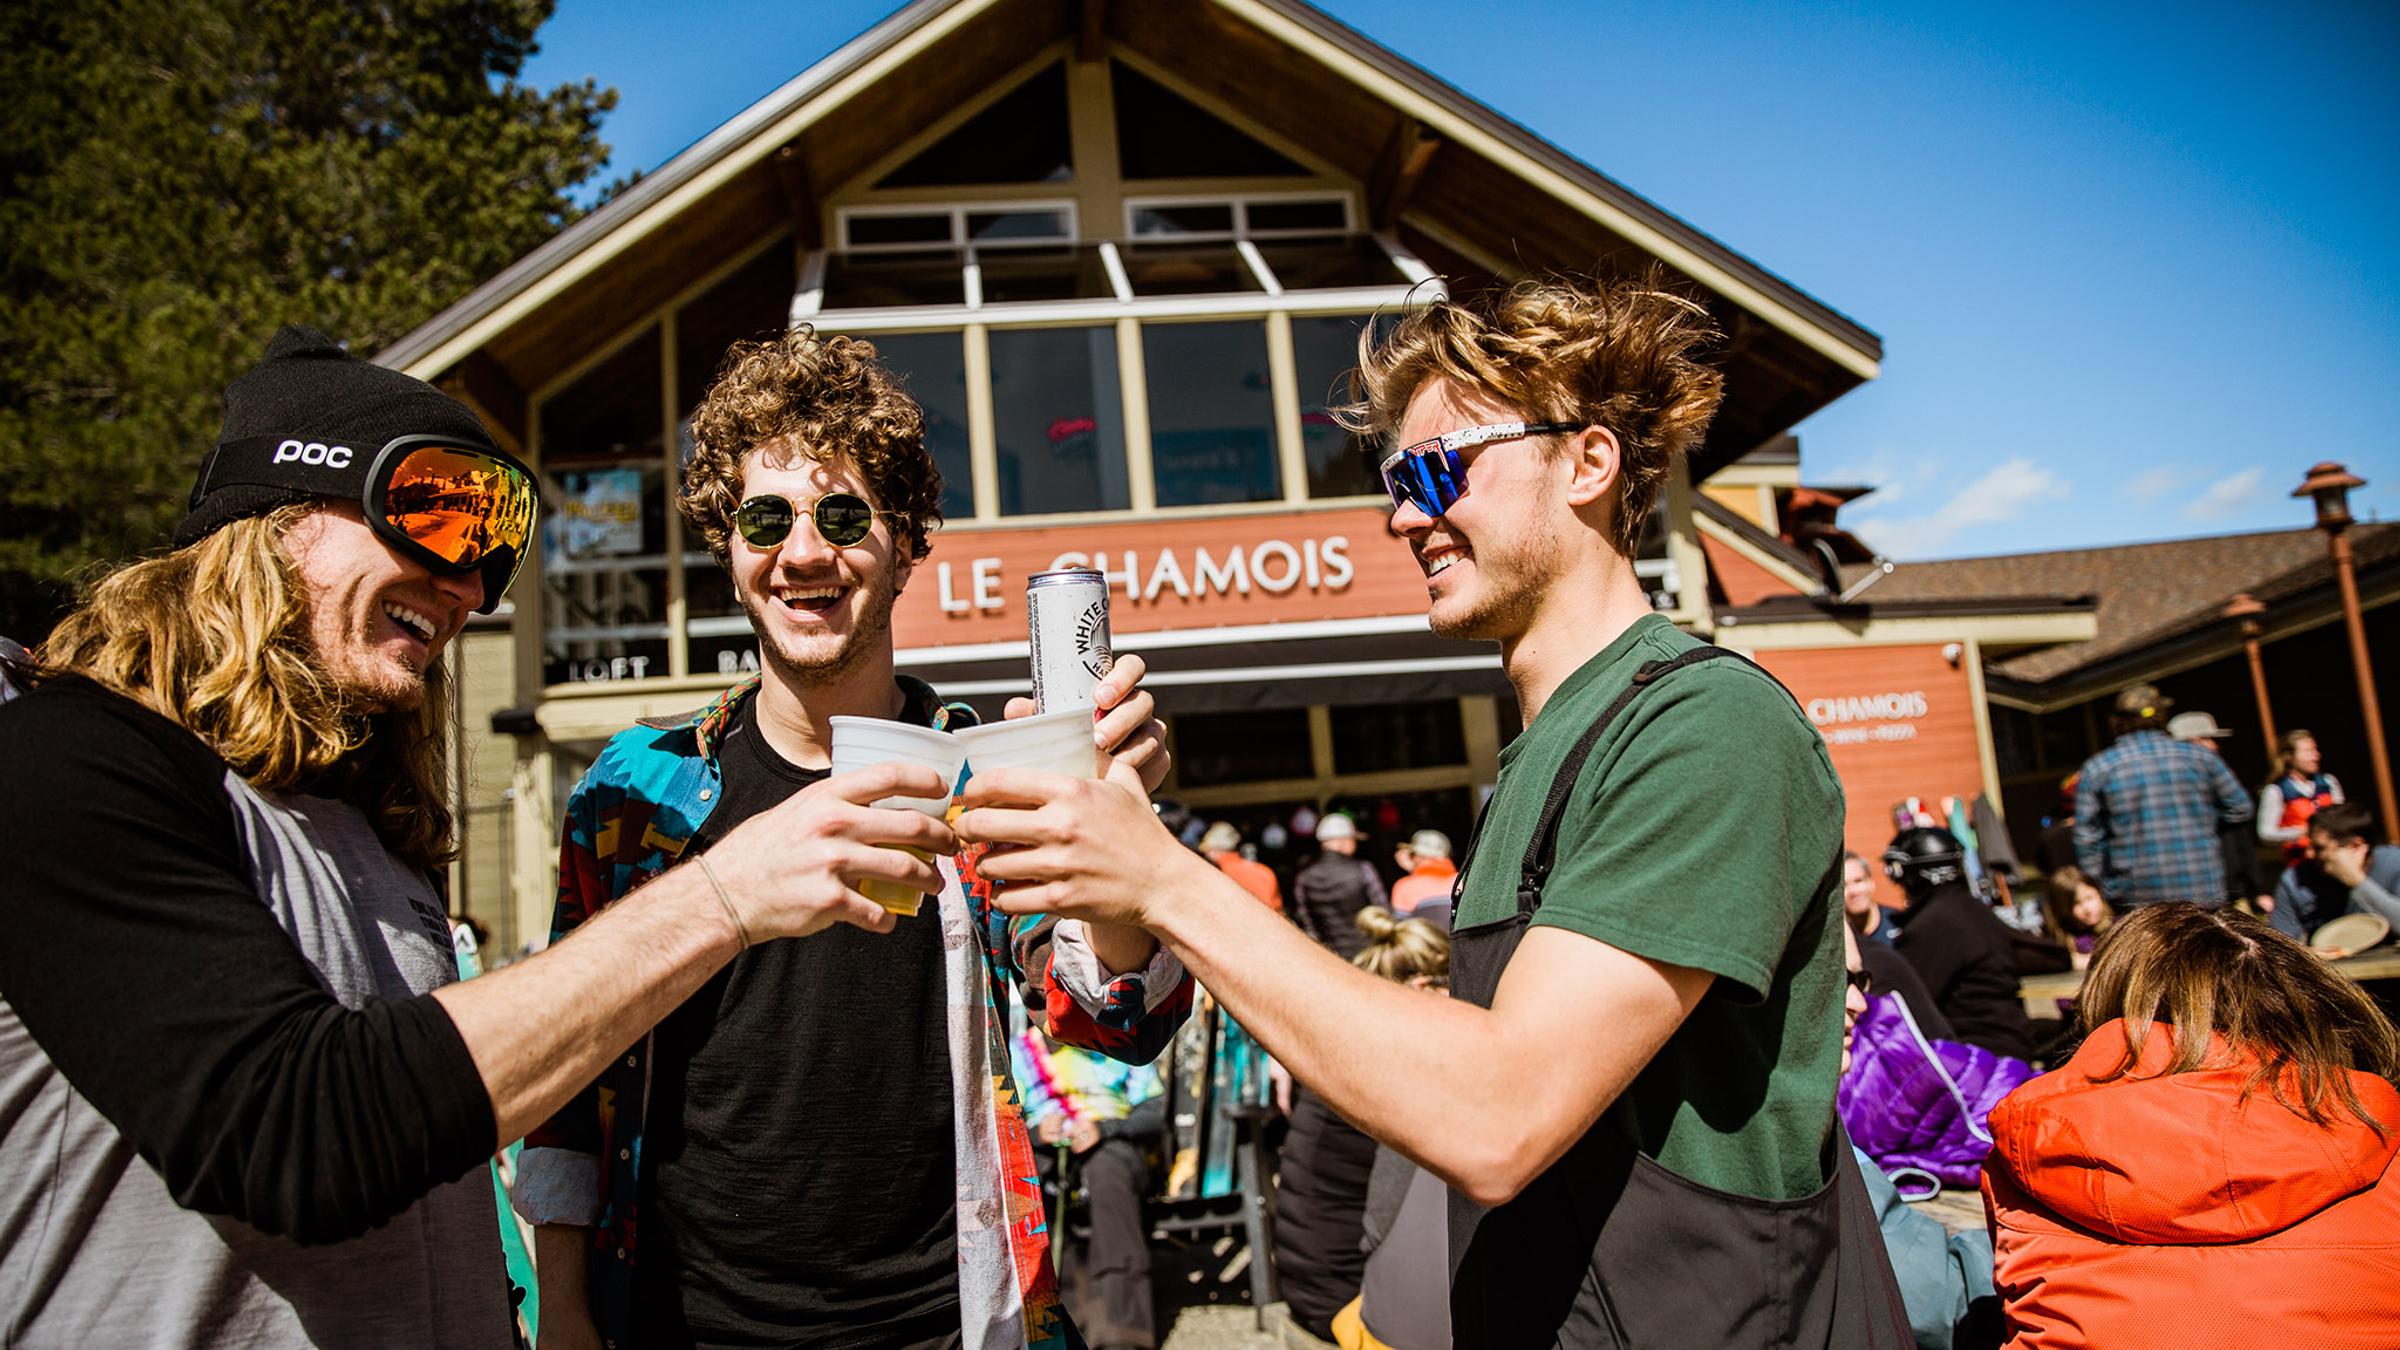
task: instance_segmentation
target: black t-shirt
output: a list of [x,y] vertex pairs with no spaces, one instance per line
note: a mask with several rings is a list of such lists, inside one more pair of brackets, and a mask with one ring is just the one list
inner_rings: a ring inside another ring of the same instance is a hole
[[[884,936],[841,923],[804,939],[771,941],[742,954],[658,1026],[642,1168],[637,1345],[888,1347],[927,1341],[958,1330],[954,1131],[939,907],[930,901]],[[753,699],[735,716],[720,750],[721,796],[692,845],[697,851],[827,774],[786,762],[758,732]]]

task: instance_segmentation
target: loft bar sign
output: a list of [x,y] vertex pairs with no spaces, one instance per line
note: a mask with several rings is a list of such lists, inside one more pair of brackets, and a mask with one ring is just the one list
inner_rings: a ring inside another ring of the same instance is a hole
[[1807,714],[1831,746],[1914,740],[1918,734],[1917,722],[1929,714],[1929,702],[1924,689],[1849,696],[1809,698],[1804,704]]
[[[1356,577],[1346,534],[1295,540],[1271,538],[1250,544],[1059,552],[1041,570],[1088,567],[1104,573],[1116,604],[1138,607],[1162,604],[1170,597],[1182,601],[1255,594],[1341,593]],[[1000,557],[984,556],[963,564],[937,563],[936,580],[940,610],[946,616],[999,613],[1008,609],[1012,596],[1022,590],[1022,580],[1007,577]]]

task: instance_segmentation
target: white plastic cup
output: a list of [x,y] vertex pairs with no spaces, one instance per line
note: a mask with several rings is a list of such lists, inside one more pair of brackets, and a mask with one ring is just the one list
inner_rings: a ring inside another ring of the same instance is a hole
[[[832,729],[832,773],[841,774],[888,763],[906,763],[932,768],[954,787],[959,783],[968,748],[957,735],[884,719],[838,715],[829,719]],[[920,909],[923,894],[901,883],[866,879],[859,884],[861,894],[895,914],[913,917]],[[878,809],[914,810],[942,819],[950,807],[951,795],[924,798],[892,796],[870,803]],[[914,849],[902,849],[928,862],[931,856]]]
[[1095,717],[1090,707],[1080,707],[965,729],[955,735],[965,746],[969,778],[980,771],[1005,767],[1032,768],[1086,779],[1098,777],[1098,753],[1094,738]]

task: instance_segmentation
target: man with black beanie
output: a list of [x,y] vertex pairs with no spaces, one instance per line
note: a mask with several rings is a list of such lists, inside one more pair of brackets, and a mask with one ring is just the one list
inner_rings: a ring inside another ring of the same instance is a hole
[[495,607],[535,538],[536,486],[468,408],[422,382],[354,358],[321,333],[289,327],[226,393],[223,433],[202,468],[173,549],[109,572],[21,669],[32,689],[0,710],[0,810],[15,843],[0,897],[0,1222],[0,1345],[484,1347],[511,1343],[494,1191],[481,1168],[750,943],[847,922],[881,932],[891,918],[853,889],[868,876],[931,888],[934,869],[893,845],[946,854],[955,844],[941,821],[863,804],[946,789],[932,772],[893,767],[833,778],[726,837],[703,869],[674,871],[539,957],[459,984],[436,871],[454,852],[442,780],[443,652],[471,612]]

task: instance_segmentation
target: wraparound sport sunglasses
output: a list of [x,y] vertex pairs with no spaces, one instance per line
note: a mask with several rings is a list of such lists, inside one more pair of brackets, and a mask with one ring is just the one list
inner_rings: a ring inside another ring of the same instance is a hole
[[[806,512],[819,536],[827,543],[841,548],[856,545],[866,538],[878,513],[864,498],[850,492],[827,492],[807,505]],[[771,493],[746,498],[737,509],[734,526],[743,539],[756,548],[772,548],[786,541],[803,511],[791,499]]]
[[1381,462],[1381,476],[1394,505],[1413,504],[1429,518],[1440,518],[1467,490],[1465,466],[1460,451],[1493,441],[1579,429],[1574,424],[1514,422],[1467,427],[1397,449]]

